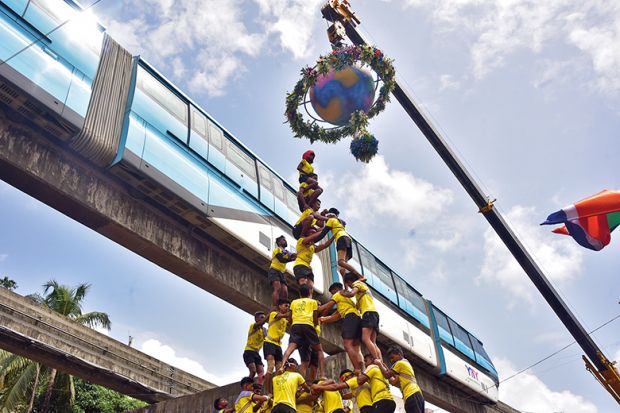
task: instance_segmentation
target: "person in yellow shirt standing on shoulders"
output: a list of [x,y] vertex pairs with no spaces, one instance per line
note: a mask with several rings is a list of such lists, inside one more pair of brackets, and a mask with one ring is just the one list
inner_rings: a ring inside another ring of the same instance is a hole
[[323,350],[317,332],[315,328],[318,324],[318,302],[310,297],[310,290],[308,285],[305,284],[300,286],[299,290],[300,298],[292,301],[290,306],[292,315],[292,319],[290,331],[289,345],[283,357],[286,361],[294,350],[306,347],[317,352],[319,367],[319,376],[323,376],[324,372],[324,359]]
[[390,389],[388,380],[383,374],[379,366],[375,362],[374,355],[368,354],[363,358],[367,366],[364,372],[358,375],[358,383],[361,385],[368,382],[370,385],[374,413],[393,413],[397,407]]
[[296,360],[291,358],[286,361],[284,365],[284,370],[273,378],[273,407],[271,413],[297,413],[296,401],[298,390],[302,388],[309,393],[312,391],[306,383],[303,377],[297,372],[298,368],[298,364]]
[[286,276],[286,264],[295,260],[297,254],[289,253],[286,249],[287,245],[287,241],[283,234],[276,239],[276,245],[272,253],[272,258],[269,270],[268,271],[268,281],[273,288],[272,297],[273,306],[276,308],[279,298],[288,299],[288,292]]
[[247,342],[244,350],[243,357],[244,362],[249,370],[249,378],[253,379],[255,375],[258,375],[258,383],[262,383],[264,376],[264,369],[261,357],[259,352],[263,345],[266,333],[264,326],[267,319],[265,313],[261,311],[259,311],[254,314],[255,322],[249,327]]
[[298,239],[296,247],[297,255],[293,270],[296,280],[299,285],[308,285],[311,298],[312,296],[314,281],[314,276],[311,264],[315,252],[319,252],[330,246],[334,239],[334,236],[327,241],[317,246],[314,243],[323,236],[322,232],[319,232],[312,228],[310,228]]
[[271,379],[276,370],[280,368],[283,364],[282,339],[286,331],[289,321],[291,315],[290,310],[290,302],[286,299],[281,298],[278,302],[277,311],[271,311],[269,315],[269,325],[263,346],[263,354],[267,362],[267,372],[265,376],[265,390],[269,393],[271,386]]
[[324,232],[331,230],[336,242],[336,247],[339,270],[342,276],[347,272],[355,273],[361,279],[362,275],[352,266],[348,262],[352,257],[352,241],[345,229],[345,222],[339,218],[340,212],[335,208],[330,208],[326,216],[328,219],[325,225]]
[[344,348],[357,374],[362,370],[362,358],[360,350],[361,330],[361,318],[360,313],[352,299],[341,294],[345,287],[341,283],[337,282],[329,286],[329,291],[332,295],[330,300],[319,308],[319,313],[324,314],[336,304],[336,313],[328,317],[322,316],[319,320],[321,324],[328,324],[336,321],[339,319],[344,319],[341,328],[341,335],[343,339]]
[[368,286],[354,273],[346,273],[344,277],[344,283],[349,290],[340,291],[342,296],[350,298],[355,297],[357,306],[361,313],[362,341],[368,350],[375,359],[380,361],[382,360],[381,353],[376,344],[376,338],[379,331],[379,314],[377,311],[372,294]]
[[385,377],[387,377],[392,384],[400,388],[403,396],[404,404],[406,413],[424,413],[425,409],[425,401],[420,388],[418,384],[412,367],[408,360],[404,358],[402,349],[398,346],[392,346],[387,353],[393,368],[389,369],[382,363],[379,365]]

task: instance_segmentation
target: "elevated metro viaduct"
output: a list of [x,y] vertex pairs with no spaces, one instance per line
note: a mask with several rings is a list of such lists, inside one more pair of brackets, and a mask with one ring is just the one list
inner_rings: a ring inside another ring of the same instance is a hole
[[153,403],[217,387],[215,385],[160,361],[133,348],[87,327],[81,325],[29,299],[0,287],[0,348],[31,359],[35,361],[150,403]]
[[[13,186],[169,271],[249,313],[266,309],[272,295],[264,274],[268,262],[253,262],[234,252],[241,242],[221,233],[213,226],[203,230],[172,214],[149,198],[124,185],[115,177],[81,157],[63,144],[4,106],[0,106],[0,178]],[[451,412],[516,412],[502,402],[492,406],[483,405],[448,382],[436,377],[423,362],[416,360],[412,354],[407,354],[416,369],[416,375],[428,401]],[[340,334],[334,325],[324,329],[322,340],[325,351],[330,354],[342,353]],[[378,337],[385,344],[386,337]]]

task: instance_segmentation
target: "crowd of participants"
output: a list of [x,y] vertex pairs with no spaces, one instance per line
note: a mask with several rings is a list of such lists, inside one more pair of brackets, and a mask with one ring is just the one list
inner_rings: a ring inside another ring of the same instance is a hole
[[[319,197],[323,192],[313,166],[315,155],[313,151],[305,151],[298,166],[300,187],[297,196],[301,214],[293,229],[293,236],[297,239],[295,251],[288,251],[286,237],[277,237],[267,278],[273,289],[271,311],[267,314],[261,311],[254,314],[254,322],[250,325],[243,360],[250,374],[240,381],[241,391],[232,407],[224,397],[213,402],[217,413],[351,413],[355,405],[361,413],[392,413],[397,408],[389,384],[401,388],[406,413],[424,413],[424,400],[412,367],[399,346],[390,347],[386,353],[390,366],[386,365],[376,341],[380,318],[372,294],[363,277],[348,261],[352,258],[352,241],[345,229],[346,224],[336,207],[322,210]],[[322,304],[313,298],[314,276],[311,265],[314,254],[327,248],[335,241],[339,270],[344,283],[335,282],[329,288],[331,299]],[[325,377],[324,353],[320,342],[321,326],[343,320],[340,324],[344,348],[353,368],[342,370],[336,380]],[[289,300],[285,266],[292,262],[300,298]],[[288,328],[290,336],[286,351],[282,350],[282,340]],[[266,372],[260,353],[261,348],[267,364]],[[291,356],[296,349],[301,363]],[[362,343],[367,351],[362,358]]]

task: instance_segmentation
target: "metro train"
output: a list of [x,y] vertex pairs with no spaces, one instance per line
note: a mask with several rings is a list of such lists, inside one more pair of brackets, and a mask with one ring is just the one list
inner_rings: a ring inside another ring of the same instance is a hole
[[[212,236],[259,266],[267,268],[276,236],[285,234],[290,245],[295,245],[291,227],[299,215],[295,189],[193,101],[140,57],[134,57],[111,38],[91,14],[77,3],[69,0],[0,0],[0,101],[99,167],[107,169],[131,190],[147,196],[164,210]],[[448,316],[358,242],[354,239],[352,263],[367,279],[374,292],[381,317],[381,340],[396,343],[423,362],[428,369],[483,403],[497,403],[499,382],[497,372],[481,341]],[[325,282],[339,281],[334,246],[329,250],[316,255],[312,264],[316,278],[315,288],[320,294],[326,291]]]

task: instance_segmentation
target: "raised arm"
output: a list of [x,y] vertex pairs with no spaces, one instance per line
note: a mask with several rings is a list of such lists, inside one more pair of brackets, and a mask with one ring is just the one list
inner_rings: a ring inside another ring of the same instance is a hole
[[327,382],[319,384],[313,384],[311,389],[315,392],[332,391],[336,391],[343,390],[348,388],[348,385],[345,383],[337,383],[332,380],[329,381],[331,382]]
[[[329,247],[333,242],[335,238],[336,237],[330,237],[328,241],[323,243],[319,245],[315,248],[315,252],[319,252]],[[320,231],[318,234],[321,235]]]
[[355,296],[359,291],[360,290],[356,287],[353,288],[349,290],[341,290],[340,293],[342,296],[350,298],[355,297]]

